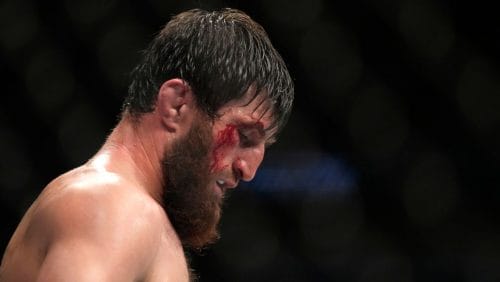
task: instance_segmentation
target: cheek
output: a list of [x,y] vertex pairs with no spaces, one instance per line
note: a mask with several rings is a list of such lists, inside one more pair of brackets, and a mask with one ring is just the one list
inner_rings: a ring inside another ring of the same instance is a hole
[[220,171],[226,168],[229,164],[224,165],[223,162],[224,157],[229,149],[235,145],[237,141],[236,130],[236,125],[228,124],[224,129],[220,130],[217,134],[214,145],[214,148],[212,152],[212,163],[210,167],[210,172],[215,172]]

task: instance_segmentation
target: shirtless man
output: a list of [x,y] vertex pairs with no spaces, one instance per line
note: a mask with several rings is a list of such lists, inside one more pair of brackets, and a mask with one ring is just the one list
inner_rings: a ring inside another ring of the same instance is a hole
[[293,97],[293,85],[285,65],[260,26],[241,11],[226,9],[212,12],[193,10],[174,16],[145,51],[142,60],[132,73],[132,80],[120,120],[100,150],[85,164],[58,177],[47,185],[22,219],[4,254],[0,270],[0,281],[92,281],[188,281],[190,276],[183,248],[201,249],[218,238],[217,228],[225,191],[235,187],[240,180],[247,181],[252,179],[263,158],[266,146],[273,142],[289,116]]

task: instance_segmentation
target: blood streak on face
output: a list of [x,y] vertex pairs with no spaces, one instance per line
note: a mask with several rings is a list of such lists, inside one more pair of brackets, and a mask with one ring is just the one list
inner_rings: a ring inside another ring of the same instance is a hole
[[233,124],[227,124],[226,127],[218,132],[217,135],[214,148],[212,154],[213,158],[212,163],[210,167],[210,171],[212,172],[221,171],[229,165],[224,165],[224,166],[220,163],[223,156],[224,149],[237,143],[235,131],[237,126]]

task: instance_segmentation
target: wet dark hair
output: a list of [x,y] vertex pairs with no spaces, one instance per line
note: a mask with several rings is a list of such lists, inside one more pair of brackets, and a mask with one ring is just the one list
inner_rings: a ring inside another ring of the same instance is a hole
[[286,122],[291,110],[294,93],[293,83],[284,62],[279,54],[274,48],[263,28],[242,11],[227,8],[222,10],[210,12],[198,9],[186,11],[173,17],[143,52],[142,60],[132,73],[132,80],[122,109],[135,117],[140,117],[144,113],[153,111],[159,89],[165,81],[174,78],[180,78],[187,82],[193,91],[198,107],[213,119],[218,109],[231,100],[242,98],[250,86],[255,86],[256,94],[265,93],[270,101],[274,122],[271,127],[280,130]]

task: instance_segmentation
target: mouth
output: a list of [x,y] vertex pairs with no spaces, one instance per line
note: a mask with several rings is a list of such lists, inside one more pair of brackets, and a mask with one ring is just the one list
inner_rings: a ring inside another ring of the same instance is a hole
[[222,197],[224,194],[226,189],[224,185],[225,185],[225,182],[222,180],[217,180],[214,186],[215,193],[220,196]]

